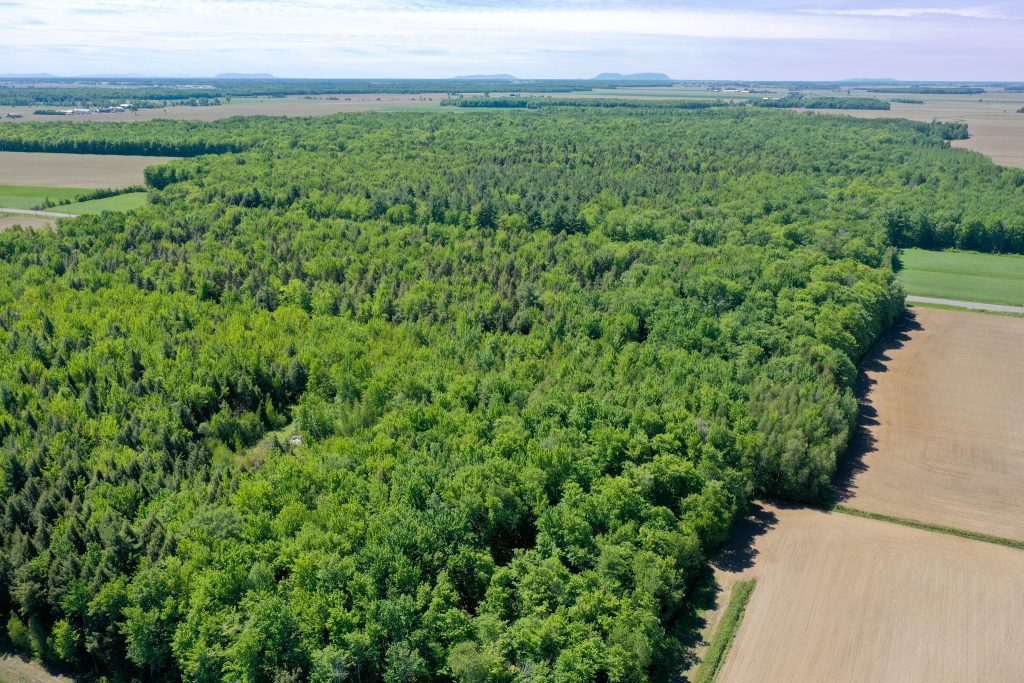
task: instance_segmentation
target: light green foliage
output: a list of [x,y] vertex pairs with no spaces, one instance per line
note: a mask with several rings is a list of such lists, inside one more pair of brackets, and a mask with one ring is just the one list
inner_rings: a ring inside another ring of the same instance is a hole
[[6,629],[7,637],[13,647],[18,650],[25,653],[30,653],[32,649],[32,638],[29,630],[22,620],[15,614],[11,612],[6,625]]
[[920,249],[904,249],[900,254],[901,269],[899,275],[909,294],[965,301],[1024,306],[1024,257],[1015,255],[1000,255],[953,251],[939,252]]
[[80,639],[80,633],[67,620],[60,620],[53,627],[50,639],[50,647],[57,659],[61,662],[67,664],[74,664],[76,660],[78,647]]

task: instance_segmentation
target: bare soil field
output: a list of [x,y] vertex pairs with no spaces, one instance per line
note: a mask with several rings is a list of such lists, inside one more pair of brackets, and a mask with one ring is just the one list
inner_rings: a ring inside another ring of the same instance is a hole
[[902,118],[921,121],[943,120],[968,123],[971,138],[964,141],[953,141],[953,146],[977,151],[989,156],[997,163],[1002,165],[1024,168],[1024,114],[1016,112],[1024,105],[1024,92],[989,92],[978,95],[896,95],[863,93],[854,91],[855,96],[876,96],[881,99],[906,98],[924,100],[925,104],[919,105],[892,102],[890,111],[821,111],[825,113],[846,115],[863,118]]
[[166,157],[15,152],[0,152],[0,185],[46,186],[80,188],[117,188],[143,184],[143,172],[146,167],[172,160]]
[[73,683],[73,679],[60,675],[51,674],[41,665],[37,662],[31,661],[12,655],[0,654],[0,683]]
[[0,214],[0,231],[19,225],[24,227],[39,228],[44,228],[56,226],[56,220],[51,218],[25,215]]
[[782,509],[766,505],[756,509],[752,520],[739,528],[716,569],[723,581],[754,577],[758,581],[719,682],[855,681],[1018,681],[1024,667],[1020,615],[1024,613],[1024,551],[841,514],[807,509]]
[[141,109],[135,112],[65,116],[37,115],[32,113],[39,107],[9,107],[4,110],[23,114],[21,119],[0,122],[15,125],[20,121],[57,121],[90,122],[137,121],[157,119],[172,119],[209,121],[244,115],[295,116],[318,116],[350,112],[375,111],[433,110],[440,107],[440,101],[448,96],[444,93],[408,95],[370,94],[350,94],[303,96],[291,96],[279,98],[261,97],[237,97],[222,105],[207,107],[173,106],[159,109]]
[[1024,319],[917,307],[902,327],[894,331],[863,364],[860,380],[861,412],[857,431],[837,479],[838,499],[849,507],[1024,541],[1024,394]]

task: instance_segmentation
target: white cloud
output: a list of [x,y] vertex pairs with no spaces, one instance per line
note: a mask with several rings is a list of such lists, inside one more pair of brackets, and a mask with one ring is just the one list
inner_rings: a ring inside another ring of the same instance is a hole
[[[928,62],[941,79],[942,62],[933,59],[937,48],[951,67],[978,63],[978,55],[999,53],[991,62],[1005,73],[1021,61],[1020,26],[1013,21],[951,21],[949,17],[993,18],[999,14],[994,5],[962,9],[879,7],[832,9],[839,0],[818,0],[820,8],[803,9],[815,0],[797,0],[786,8],[759,0],[723,0],[715,7],[706,0],[641,0],[637,2],[585,0],[520,0],[526,4],[488,0],[159,0],[55,0],[14,4],[0,0],[3,47],[15,56],[16,64],[4,64],[4,70],[70,73],[141,71],[157,75],[208,74],[226,71],[267,71],[280,75],[333,76],[436,76],[472,71],[507,71],[528,77],[587,76],[602,70],[665,71],[683,77],[720,77],[711,59],[740,66],[729,71],[731,77],[742,77],[745,69],[770,77],[773,64],[790,64],[778,77],[834,70],[838,75],[880,71],[868,61],[876,56],[887,74],[907,64],[883,62],[887,50],[915,48],[917,54],[931,53]],[[942,6],[945,0],[920,0]]]
[[803,13],[824,16],[877,17],[912,18],[934,16],[949,16],[966,18],[989,19],[1006,19],[1011,18],[997,8],[987,7],[943,8],[894,8],[864,8],[842,9],[813,8],[799,10]]

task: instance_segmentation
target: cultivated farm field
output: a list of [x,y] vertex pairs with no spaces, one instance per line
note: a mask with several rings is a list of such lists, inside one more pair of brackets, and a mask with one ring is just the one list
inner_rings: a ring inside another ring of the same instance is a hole
[[755,511],[756,522],[738,530],[737,542],[718,574],[758,579],[744,619],[718,680],[722,683],[750,681],[1017,681],[1024,664],[1024,648],[1020,648],[1020,616],[1024,611],[1024,552],[1014,549],[846,515],[807,509],[783,509],[765,505]]
[[906,249],[901,252],[900,258],[901,264],[900,277],[908,293],[914,295],[1017,306],[1024,306],[1024,257],[1019,255],[985,254],[972,252],[934,251],[919,249]]
[[914,308],[914,314],[866,359],[861,378],[862,398],[860,424],[838,484],[841,502],[857,509],[1024,541],[1024,422],[1019,418],[1024,412],[1024,319],[967,312]]
[[0,185],[39,186],[62,188],[116,188],[143,184],[143,170],[149,166],[169,161],[167,157],[19,152],[0,152]]

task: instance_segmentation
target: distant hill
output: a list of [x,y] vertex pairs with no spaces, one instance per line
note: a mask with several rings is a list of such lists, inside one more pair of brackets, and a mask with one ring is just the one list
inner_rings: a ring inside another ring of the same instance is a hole
[[600,74],[591,80],[620,81],[669,81],[673,79],[662,73],[642,73],[626,74],[605,72]]
[[452,80],[471,81],[515,81],[520,80],[515,76],[508,74],[474,74],[468,75],[457,76]]
[[224,73],[215,75],[215,79],[273,79],[276,77],[271,74],[267,73]]
[[898,79],[888,78],[849,78],[837,82],[843,84],[862,84],[893,85],[901,83]]

